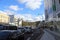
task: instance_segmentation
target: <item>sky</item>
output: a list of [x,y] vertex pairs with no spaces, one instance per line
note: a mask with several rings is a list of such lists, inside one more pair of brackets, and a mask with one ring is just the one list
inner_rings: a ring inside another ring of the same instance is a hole
[[23,19],[25,21],[41,21],[45,19],[44,10],[44,0],[0,0],[0,13],[4,13],[8,15],[14,15],[19,18]]

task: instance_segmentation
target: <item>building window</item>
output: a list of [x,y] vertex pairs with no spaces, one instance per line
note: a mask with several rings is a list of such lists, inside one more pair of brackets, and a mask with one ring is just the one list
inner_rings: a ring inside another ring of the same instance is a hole
[[60,4],[60,0],[59,0],[59,4]]
[[56,11],[56,4],[55,0],[54,0],[54,4],[52,5],[53,11]]
[[54,4],[55,4],[55,0],[54,0]]
[[60,18],[60,12],[58,15],[58,18]]

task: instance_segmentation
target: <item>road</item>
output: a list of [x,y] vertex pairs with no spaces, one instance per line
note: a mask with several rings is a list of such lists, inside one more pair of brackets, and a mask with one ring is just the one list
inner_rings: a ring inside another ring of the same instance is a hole
[[31,39],[29,40],[40,40],[40,39],[44,32],[42,31],[44,30],[37,29],[36,30],[31,37]]
[[[39,35],[40,37],[43,32],[39,29],[35,29],[35,31],[33,31],[33,33],[28,34],[30,33],[24,33],[24,34],[19,36],[14,39],[11,40],[34,40],[41,39],[37,37],[39,37]],[[2,32],[0,30],[0,35],[1,37],[1,33],[3,35],[2,38],[0,37],[2,39],[5,40],[6,37],[6,40],[7,40],[7,39],[9,35],[11,30],[10,31]],[[4,39],[3,38],[4,36]]]
[[55,37],[55,36],[48,32],[44,30],[45,31],[38,29],[37,29],[31,34],[25,33],[22,37],[20,36],[17,38],[20,40],[56,40]]
[[40,39],[44,32],[39,29],[36,29],[34,32],[29,34],[30,33],[25,33],[22,38],[20,37],[18,37],[18,39],[25,40],[40,40]]
[[56,40],[55,37],[48,32],[47,31],[43,31],[45,32],[41,38],[40,40]]
[[37,29],[31,34],[24,34],[24,40],[40,40],[40,39],[44,32],[39,29]]
[[31,37],[33,33],[31,34],[25,33],[24,36],[24,40],[29,40],[30,36]]

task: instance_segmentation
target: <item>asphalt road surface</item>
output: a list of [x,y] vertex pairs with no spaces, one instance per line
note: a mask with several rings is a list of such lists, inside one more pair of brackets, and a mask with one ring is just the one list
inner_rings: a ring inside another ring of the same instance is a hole
[[42,31],[44,30],[37,29],[31,34],[27,34],[29,33],[24,34],[24,40],[40,40],[40,39],[44,32]]
[[[43,31],[39,29],[36,29],[32,32],[34,33],[24,33],[24,34],[19,36],[14,39],[9,38],[11,39],[8,40],[12,39],[10,40],[37,40],[39,36],[43,33]],[[8,36],[5,34],[4,32],[5,36]],[[1,32],[0,34],[2,34]],[[2,38],[3,38],[3,37],[2,36]],[[5,37],[4,36],[4,38],[5,38]]]
[[31,34],[26,33],[25,35],[24,33],[24,40],[29,40],[29,38],[33,35]]

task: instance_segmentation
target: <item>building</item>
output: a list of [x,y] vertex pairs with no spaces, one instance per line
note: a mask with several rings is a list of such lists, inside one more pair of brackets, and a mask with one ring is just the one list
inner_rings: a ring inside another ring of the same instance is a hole
[[55,0],[56,9],[55,14],[56,12],[56,17],[57,21],[60,21],[60,0]]
[[10,19],[9,20],[9,24],[13,25],[18,26],[20,27],[22,24],[22,20],[21,19],[16,17],[13,15],[9,15]]
[[14,23],[17,27],[18,26],[17,22],[18,18],[14,17]]
[[9,15],[10,20],[9,18],[9,24],[13,24],[14,26],[14,15]]
[[20,18],[14,17],[14,21],[15,25],[21,27],[22,25],[22,20]]
[[47,21],[51,21],[53,17],[52,5],[52,0],[44,0],[45,12],[45,20]]
[[0,24],[4,23],[5,25],[7,23],[8,25],[9,21],[9,16],[5,14],[1,13],[0,14]]
[[44,0],[45,10],[45,20],[48,21],[60,21],[60,0]]

